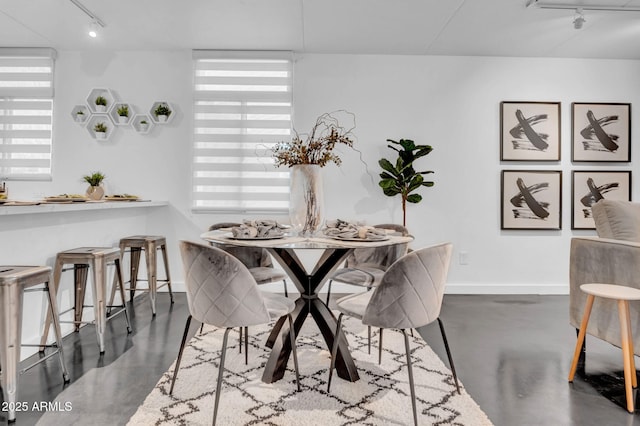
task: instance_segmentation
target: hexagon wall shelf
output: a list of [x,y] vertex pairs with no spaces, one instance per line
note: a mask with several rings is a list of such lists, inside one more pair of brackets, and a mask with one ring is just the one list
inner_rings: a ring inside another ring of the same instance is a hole
[[[115,129],[115,126],[110,118],[110,116],[106,114],[94,114],[88,121],[87,126],[87,130],[91,137],[98,140],[103,141],[109,140]],[[95,125],[101,122],[106,124],[107,130],[104,137],[100,137],[94,129]]]
[[[151,130],[154,125],[152,121],[149,116],[150,115],[144,114],[136,114],[133,118],[132,123],[131,123],[135,131],[141,134],[148,134]],[[140,121],[146,121],[146,126],[145,124]]]
[[[150,119],[156,124],[169,124],[175,115],[175,109],[169,102],[163,101],[154,102],[149,111]],[[167,106],[171,112],[167,117],[165,121],[160,118],[155,113],[156,108],[161,105],[162,104]]]
[[[125,102],[116,102],[110,110],[109,114],[113,122],[117,126],[123,126],[127,125],[131,123],[134,115],[135,115],[133,110],[130,104]],[[126,105],[128,108],[129,115],[125,117],[121,117],[118,113],[118,109]]]
[[75,105],[70,114],[76,123],[84,127],[89,120],[92,114],[86,105]]
[[[112,108],[115,102],[114,97],[112,93],[109,89],[103,88],[93,88],[90,92],[86,99],[87,106],[92,113],[108,113]],[[95,100],[100,96],[105,97],[107,104],[104,111],[102,110],[98,110],[99,106],[96,105]]]

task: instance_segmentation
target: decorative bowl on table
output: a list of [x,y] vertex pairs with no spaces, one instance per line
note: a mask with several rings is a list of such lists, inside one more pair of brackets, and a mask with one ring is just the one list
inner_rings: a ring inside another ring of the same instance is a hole
[[110,201],[136,201],[140,199],[140,197],[136,195],[128,194],[124,193],[126,194],[118,194],[110,195],[105,197],[105,200]]

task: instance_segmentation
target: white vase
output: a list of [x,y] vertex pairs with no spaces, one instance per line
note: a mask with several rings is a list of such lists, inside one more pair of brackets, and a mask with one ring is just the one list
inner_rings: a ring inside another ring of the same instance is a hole
[[148,127],[148,123],[140,123],[139,126],[140,131],[143,132],[147,131]]
[[118,116],[119,124],[127,124],[128,120],[128,117],[126,116]]
[[84,120],[84,115],[79,114],[77,115],[76,116],[76,122],[83,122]]
[[102,113],[106,112],[106,106],[104,105],[96,105],[96,112]]
[[323,222],[324,206],[321,166],[313,164],[302,164],[291,166],[290,185],[290,196],[289,217],[293,228],[300,236],[309,237],[314,235],[320,228]]
[[157,118],[160,123],[165,123],[167,121],[168,117],[167,115],[158,115]]
[[97,139],[106,139],[106,132],[95,132],[95,135]]

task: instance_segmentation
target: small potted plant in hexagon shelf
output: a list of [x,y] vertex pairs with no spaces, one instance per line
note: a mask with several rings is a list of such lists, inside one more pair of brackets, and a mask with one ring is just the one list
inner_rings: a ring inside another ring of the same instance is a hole
[[100,95],[101,96],[96,97],[95,101],[96,107],[96,111],[101,113],[106,112],[107,105],[107,101],[105,97]]
[[78,110],[76,113],[76,119],[75,117],[76,122],[80,122],[78,123],[84,122],[85,118],[84,113],[82,110]]
[[139,122],[139,127],[140,131],[144,132],[147,131],[148,127],[148,123],[146,119],[145,121],[144,119]]
[[105,139],[106,137],[106,133],[108,129],[105,123],[103,122],[99,122],[97,123],[96,123],[93,129],[95,133],[97,139]]
[[161,103],[155,108],[154,113],[156,115],[158,122],[163,123],[165,123],[172,112],[168,105],[165,103]]
[[121,124],[126,124],[128,121],[129,112],[129,108],[128,105],[124,104],[117,108],[117,112],[120,125]]

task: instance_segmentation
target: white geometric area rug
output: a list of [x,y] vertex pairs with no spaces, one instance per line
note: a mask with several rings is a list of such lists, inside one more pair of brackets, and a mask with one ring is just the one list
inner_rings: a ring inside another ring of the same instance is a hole
[[[318,330],[311,318],[306,321],[296,341],[300,366],[301,392],[296,392],[295,375],[291,357],[283,379],[271,384],[262,383],[261,378],[269,352],[265,345],[271,326],[249,327],[249,365],[244,364],[244,353],[239,353],[237,330],[230,332],[217,424],[226,426],[231,425],[412,425],[413,421],[402,333],[385,329],[383,359],[382,364],[378,366],[377,333],[373,333],[371,356],[367,352],[367,328],[357,320],[345,317],[344,327],[360,378],[357,382],[347,382],[334,374],[331,393],[326,392],[330,355]],[[210,425],[212,421],[215,388],[223,334],[223,330],[205,326],[204,333],[196,335],[185,349],[173,395],[168,394],[174,365],[163,376],[127,425]],[[419,421],[419,425],[492,425],[485,414],[460,385],[461,395],[457,393],[449,370],[422,339],[417,335],[411,339],[412,355]]]

